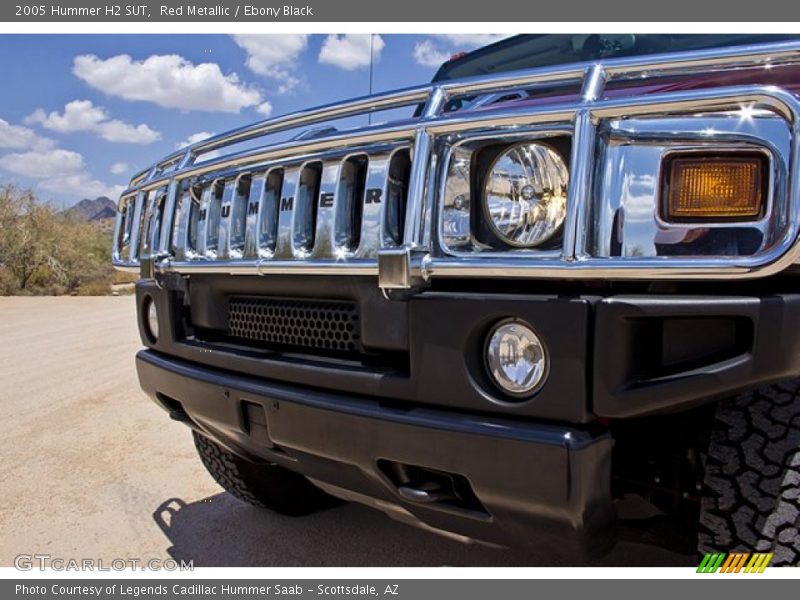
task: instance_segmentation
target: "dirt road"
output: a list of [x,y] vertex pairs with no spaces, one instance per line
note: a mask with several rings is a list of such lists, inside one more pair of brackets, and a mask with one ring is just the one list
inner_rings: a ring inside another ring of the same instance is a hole
[[[242,504],[220,490],[196,459],[188,428],[172,422],[139,391],[132,357],[139,346],[132,297],[66,298],[0,298],[0,404],[4,426],[0,446],[0,566],[12,566],[15,555],[41,553],[63,558],[193,559],[195,566],[333,566],[546,565],[553,559],[463,545],[395,523],[383,515],[357,505],[347,505],[302,519],[285,518]],[[690,565],[694,559],[637,544],[624,543],[599,565]]]

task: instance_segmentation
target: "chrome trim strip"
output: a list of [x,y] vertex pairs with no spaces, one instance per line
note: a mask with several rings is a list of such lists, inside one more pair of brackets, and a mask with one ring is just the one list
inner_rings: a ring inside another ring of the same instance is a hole
[[[395,125],[391,126],[375,126],[363,129],[358,132],[343,133],[319,138],[310,141],[306,140],[292,141],[253,150],[242,151],[213,160],[179,169],[167,175],[143,183],[140,188],[145,191],[166,185],[173,178],[181,180],[241,167],[254,168],[260,164],[289,158],[293,160],[314,153],[372,144],[390,144],[414,139],[417,130],[414,126],[404,125]],[[123,194],[131,194],[136,189],[128,189]]]
[[358,260],[338,261],[334,259],[309,261],[270,259],[248,259],[232,261],[207,261],[201,260],[186,262],[177,262],[170,259],[164,259],[158,264],[158,269],[188,274],[262,275],[271,273],[282,274],[312,274],[323,275],[327,274],[348,275],[377,275],[378,270],[376,260]]
[[567,202],[568,209],[564,225],[564,232],[562,249],[563,255],[567,261],[572,261],[584,252],[584,237],[588,230],[587,213],[592,198],[591,185],[596,156],[595,141],[596,128],[598,121],[591,112],[591,106],[602,94],[606,79],[606,75],[602,66],[596,64],[586,75],[581,94],[585,107],[579,110],[575,116],[571,155],[569,165],[569,186]]
[[[195,155],[217,149],[230,144],[247,141],[269,134],[326,121],[383,110],[402,107],[424,102],[428,99],[431,89],[428,85],[382,93],[338,103],[334,103],[269,119],[209,138],[185,149]],[[161,164],[166,162],[172,157],[168,157]]]

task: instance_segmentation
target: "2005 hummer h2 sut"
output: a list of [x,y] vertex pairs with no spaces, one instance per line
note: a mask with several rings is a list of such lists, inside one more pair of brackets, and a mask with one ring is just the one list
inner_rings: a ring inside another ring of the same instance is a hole
[[[540,35],[511,38],[445,63],[429,85],[379,94],[258,122],[180,150],[135,176],[120,200],[113,252],[116,266],[143,274],[135,289],[143,349],[135,358],[142,387],[172,418],[190,425],[202,462],[225,490],[247,502],[287,514],[306,514],[342,499],[363,502],[407,522],[457,538],[510,547],[547,544],[588,556],[603,554],[622,535],[703,551],[774,552],[773,564],[796,564],[800,556],[800,395],[800,133],[800,40],[765,36]],[[367,124],[367,114],[404,108],[403,118]]]

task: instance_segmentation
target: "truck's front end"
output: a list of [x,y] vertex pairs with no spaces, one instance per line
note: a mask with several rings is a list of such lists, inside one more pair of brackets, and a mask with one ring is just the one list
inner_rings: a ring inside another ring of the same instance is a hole
[[[618,533],[623,501],[636,495],[678,522],[705,509],[708,470],[703,456],[711,439],[717,400],[800,375],[800,300],[796,280],[800,223],[800,42],[729,40],[707,47],[637,50],[635,35],[604,39],[586,60],[465,77],[458,70],[522,61],[517,44],[586,45],[588,36],[538,36],[514,41],[447,68],[449,75],[422,87],[380,94],[264,121],[188,147],[136,176],[121,198],[114,241],[114,265],[143,274],[135,289],[143,349],[136,357],[141,386],[157,403],[194,429],[204,460],[221,483],[242,497],[290,513],[304,503],[324,505],[324,494],[364,502],[403,520],[452,536],[507,546],[547,543],[596,555],[608,549]],[[350,119],[405,107],[409,118],[353,128]],[[278,468],[293,496],[278,498],[262,485]],[[341,119],[350,129],[319,127]]]

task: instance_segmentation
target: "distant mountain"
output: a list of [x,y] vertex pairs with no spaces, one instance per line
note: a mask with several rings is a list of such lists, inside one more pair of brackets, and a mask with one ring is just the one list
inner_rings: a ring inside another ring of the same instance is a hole
[[88,222],[97,221],[116,217],[116,205],[110,198],[103,196],[93,199],[84,199],[63,212],[63,214],[69,218],[79,221]]

